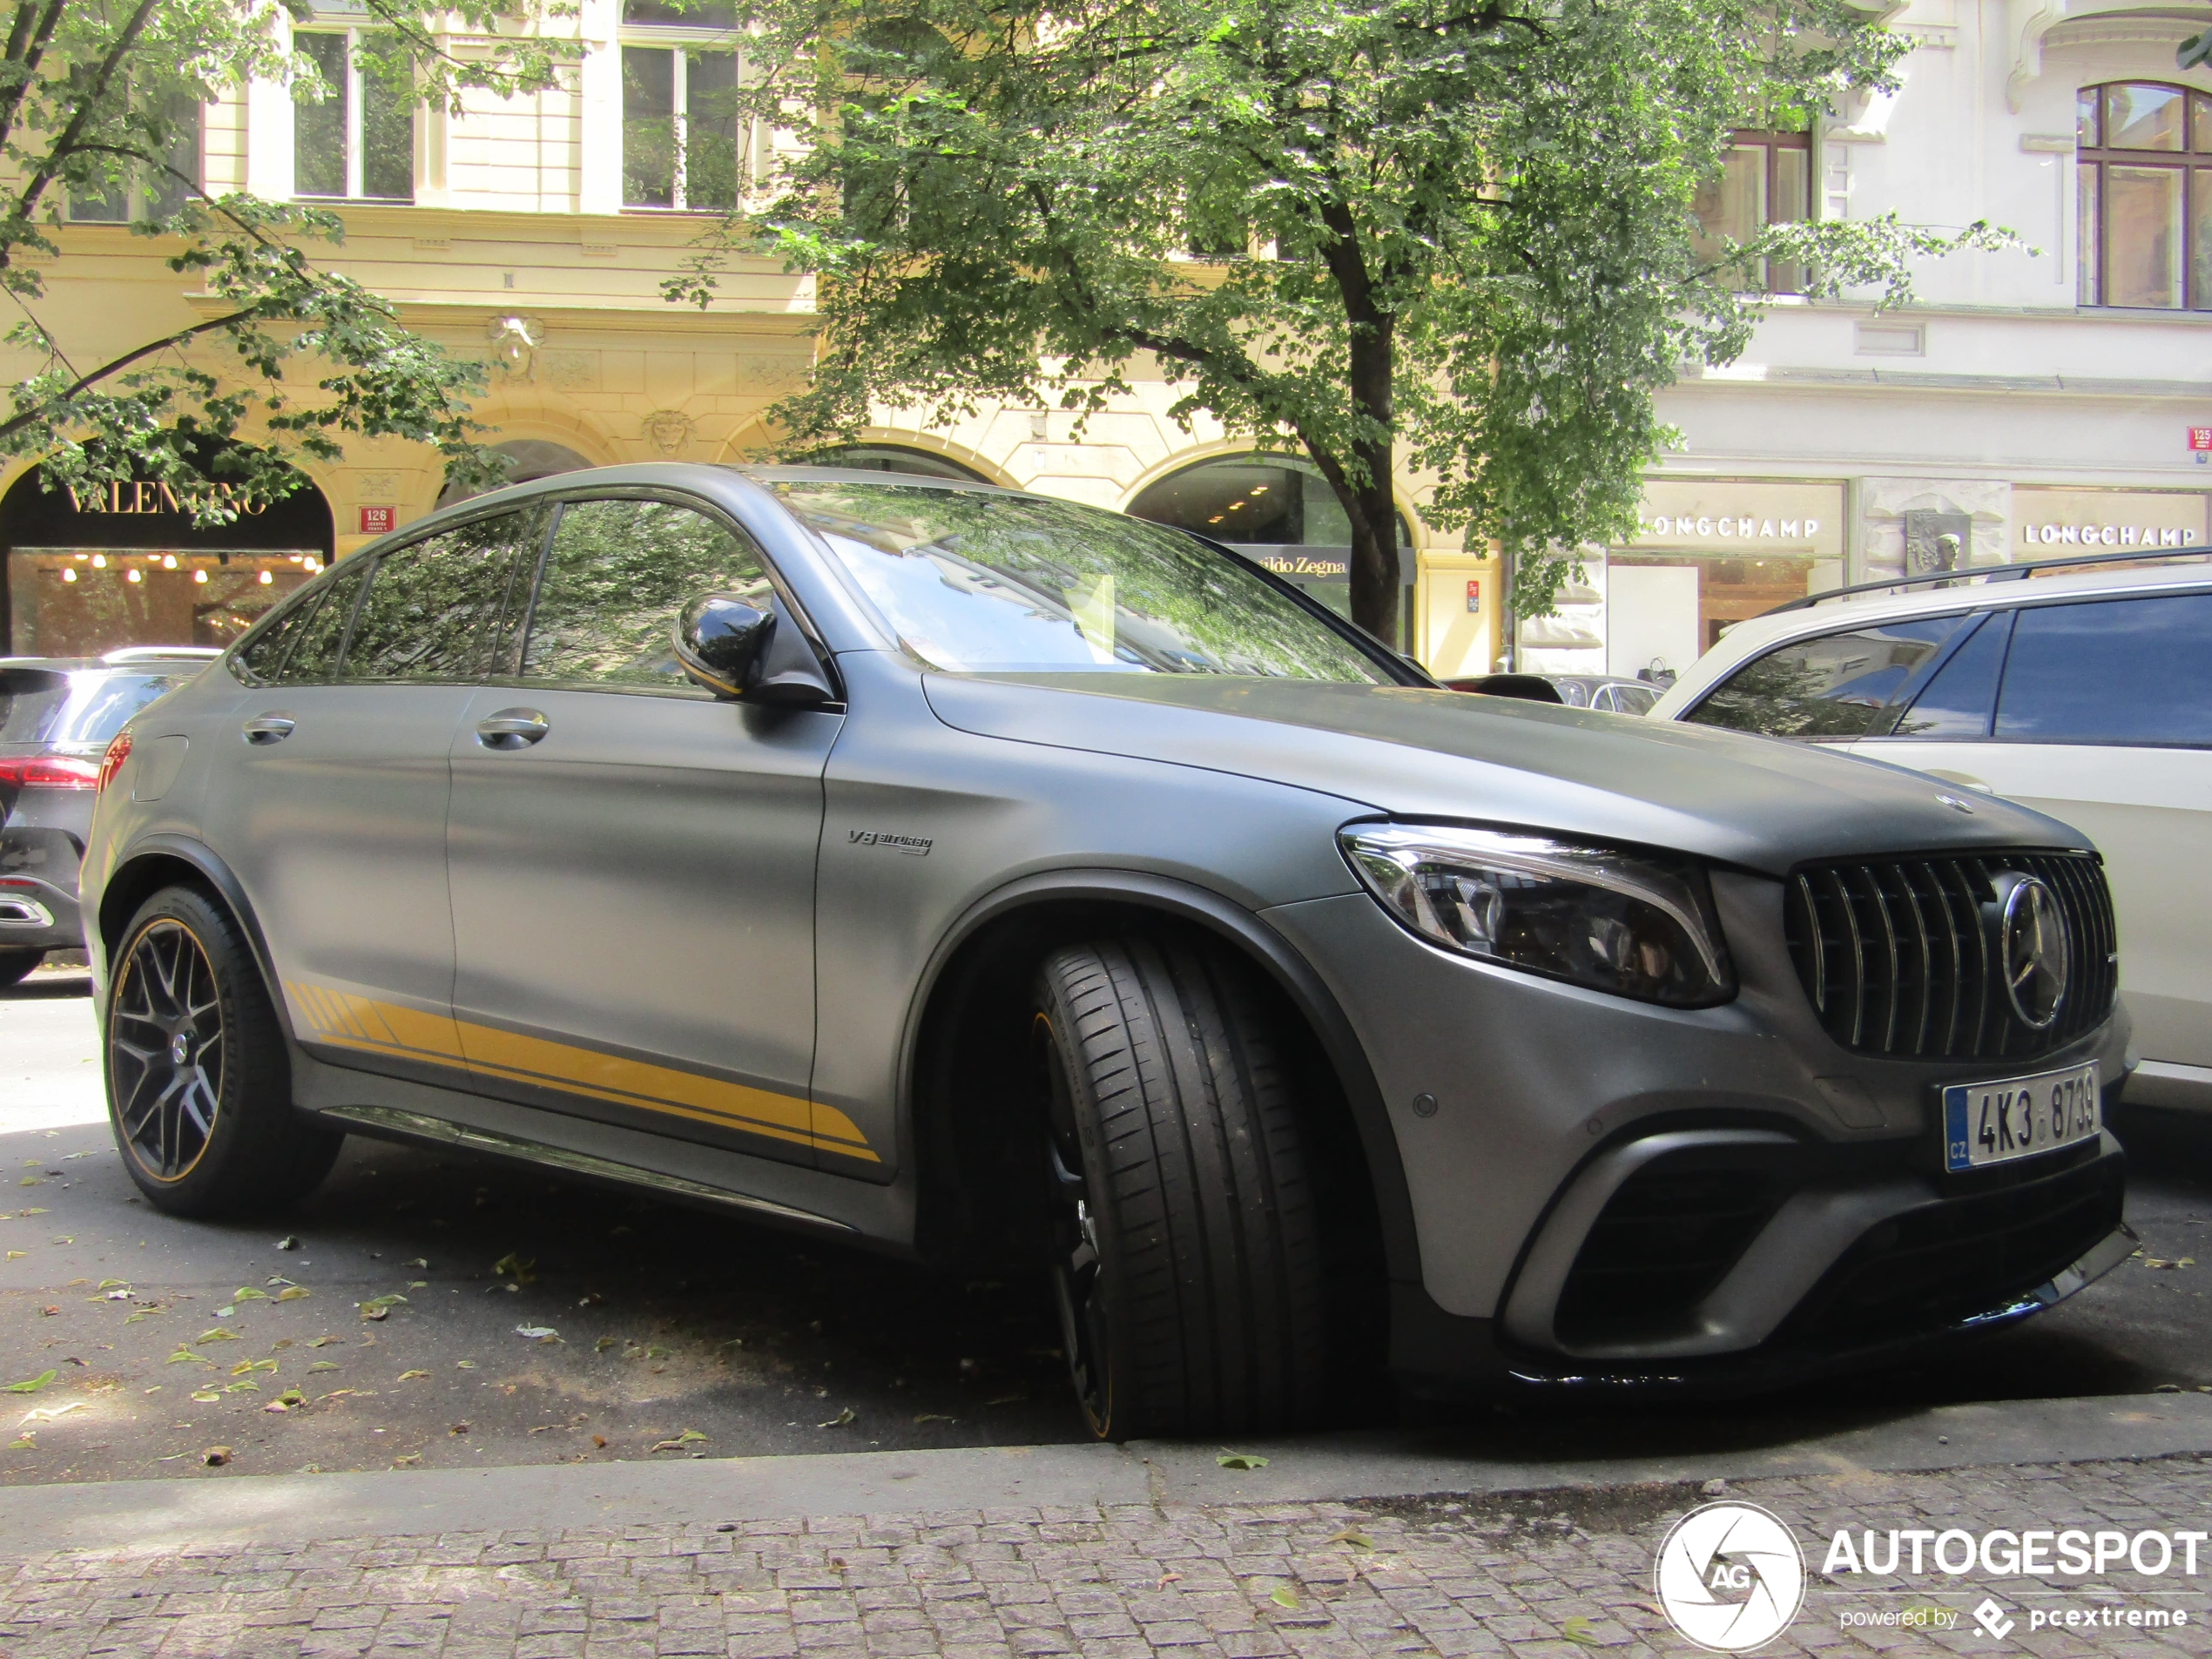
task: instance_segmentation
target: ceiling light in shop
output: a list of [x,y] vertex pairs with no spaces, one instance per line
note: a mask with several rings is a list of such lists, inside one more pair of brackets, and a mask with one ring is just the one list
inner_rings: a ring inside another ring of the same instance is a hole
[[165,554],[160,560],[161,565],[165,570],[174,570],[178,568],[178,561],[174,554]]
[[94,569],[106,569],[107,561],[105,555],[96,553],[91,556],[91,563]]
[[132,583],[138,583],[142,579],[142,576],[140,571],[135,569],[130,569],[125,572],[127,580]]
[[303,561],[303,569],[311,573],[319,572],[322,567],[320,559],[310,556]]
[[73,583],[77,582],[78,578],[77,573],[74,568],[65,567],[61,570],[61,578],[64,583]]
[[196,569],[192,573],[192,579],[196,584],[206,584],[208,580],[207,572],[203,569]]
[[273,576],[271,572],[265,570],[259,574],[259,583],[265,585],[269,585],[273,583]]

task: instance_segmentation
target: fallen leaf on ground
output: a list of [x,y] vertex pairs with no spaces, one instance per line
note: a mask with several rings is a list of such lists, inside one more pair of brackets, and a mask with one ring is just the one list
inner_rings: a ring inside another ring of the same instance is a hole
[[242,1286],[236,1290],[232,1299],[233,1303],[260,1299],[269,1299],[265,1291],[252,1286]]
[[1266,1467],[1269,1461],[1266,1457],[1255,1454],[1224,1451],[1217,1457],[1217,1467],[1236,1471],[1253,1471]]
[[57,1369],[50,1369],[40,1375],[3,1386],[4,1391],[22,1394],[36,1393],[54,1381],[58,1373]]
[[408,1290],[428,1288],[428,1282],[421,1280],[409,1280],[407,1286]]
[[469,1430],[470,1425],[465,1421],[451,1425],[448,1431],[450,1435],[459,1436],[466,1434]]
[[402,1264],[410,1269],[427,1271],[430,1265],[427,1259],[422,1258],[416,1258]]
[[51,1213],[47,1209],[37,1207],[26,1207],[15,1213],[24,1217]]
[[24,1432],[15,1440],[8,1443],[5,1449],[12,1451],[18,1450],[36,1450],[35,1435],[30,1432]]
[[916,1425],[934,1421],[957,1422],[957,1419],[948,1414],[931,1413],[924,1413],[914,1415],[912,1420]]
[[595,1447],[603,1449],[607,1447],[608,1441],[605,1436],[595,1433],[591,1436]]
[[857,1413],[849,1405],[833,1418],[816,1424],[818,1429],[847,1425],[856,1420]]
[[1348,1527],[1331,1535],[1327,1541],[1345,1543],[1356,1550],[1372,1550],[1375,1547],[1372,1539],[1355,1527]]
[[280,1290],[273,1299],[277,1302],[280,1303],[306,1298],[312,1293],[307,1288],[296,1285],[291,1285]]
[[597,1292],[590,1292],[579,1298],[577,1305],[580,1307],[588,1307],[603,1304],[605,1298],[603,1294]]
[[200,1390],[193,1393],[189,1398],[199,1403],[219,1403],[222,1396],[219,1392],[213,1390]]
[[202,1332],[196,1339],[203,1343],[225,1340],[243,1340],[242,1334],[219,1326]]
[[309,1340],[307,1345],[313,1348],[319,1348],[329,1345],[344,1344],[345,1339],[329,1335],[324,1335]]
[[312,1362],[308,1368],[310,1373],[320,1372],[335,1372],[341,1368],[334,1363],[324,1359]]
[[426,1369],[411,1369],[401,1373],[397,1380],[404,1381],[428,1377],[429,1373]]
[[224,1393],[233,1393],[240,1392],[260,1392],[260,1384],[249,1377],[225,1386]]
[[101,1280],[97,1287],[101,1292],[120,1288],[127,1291],[130,1287],[129,1281],[112,1278]]
[[516,1251],[510,1251],[494,1264],[492,1271],[502,1278],[510,1278],[522,1285],[535,1283],[536,1276],[532,1271],[535,1265],[535,1258],[524,1258]]
[[1271,1594],[1270,1600],[1278,1605],[1291,1610],[1297,1610],[1302,1605],[1295,1591],[1289,1585],[1278,1586]]
[[[676,1437],[656,1443],[650,1450],[656,1453],[665,1450],[679,1449],[687,1445],[704,1442],[709,1438],[697,1429],[686,1429]],[[848,1407],[844,1420],[851,1420],[853,1414]]]
[[604,1353],[620,1345],[618,1340],[611,1336],[603,1336],[595,1342],[595,1352]]
[[295,1236],[288,1236],[277,1241],[276,1246],[278,1250],[287,1251],[298,1250],[300,1246],[300,1240]]
[[212,1363],[185,1346],[181,1346],[168,1357],[166,1363]]
[[1156,1588],[1163,1590],[1170,1583],[1182,1581],[1184,1575],[1179,1573],[1170,1571],[1163,1574],[1157,1581]]
[[987,1406],[997,1406],[1025,1402],[1028,1399],[1026,1393],[1017,1393],[999,1397],[984,1402]]
[[422,1456],[419,1453],[400,1455],[394,1459],[394,1467],[398,1467],[419,1466]]
[[41,1312],[44,1316],[51,1317],[58,1316],[62,1311],[58,1305],[47,1305],[41,1308]]
[[279,1362],[273,1359],[266,1359],[259,1360],[248,1359],[240,1362],[232,1368],[230,1374],[235,1377],[249,1374],[259,1370],[274,1373],[279,1369]]
[[515,1327],[515,1334],[529,1340],[543,1343],[559,1340],[557,1331],[554,1327],[526,1325]]
[[1561,1631],[1567,1640],[1581,1645],[1593,1646],[1599,1645],[1599,1639],[1589,1619],[1582,1615],[1572,1615],[1564,1622]]
[[201,1454],[203,1463],[207,1467],[221,1467],[229,1463],[233,1457],[233,1447],[225,1446],[206,1448]]
[[465,1359],[455,1362],[455,1368],[466,1370],[477,1368],[477,1362],[469,1359]]
[[265,1412],[279,1413],[287,1413],[307,1404],[306,1395],[297,1389],[288,1389],[276,1399],[263,1406]]
[[6,1259],[10,1261],[24,1258],[28,1255],[27,1251],[12,1250],[6,1252]]
[[39,1421],[50,1421],[57,1420],[73,1412],[87,1408],[88,1401],[78,1400],[59,1406],[33,1409],[19,1421],[18,1427]]

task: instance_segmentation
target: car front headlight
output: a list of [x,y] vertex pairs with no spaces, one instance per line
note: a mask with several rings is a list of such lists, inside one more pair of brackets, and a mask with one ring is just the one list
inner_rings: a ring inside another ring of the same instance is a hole
[[1690,860],[1567,842],[1527,833],[1465,826],[1370,821],[1346,825],[1338,837],[1352,870],[1390,914],[1421,938],[1457,954],[1619,995],[1679,1008],[1707,1007],[1732,998],[1737,988],[1703,867]]

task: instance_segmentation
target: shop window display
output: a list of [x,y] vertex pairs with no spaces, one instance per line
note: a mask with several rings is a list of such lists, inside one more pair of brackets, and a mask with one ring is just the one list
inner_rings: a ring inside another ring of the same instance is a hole
[[227,647],[273,604],[322,568],[319,553],[231,553],[44,549],[18,550],[7,561],[13,654],[52,657],[89,657],[131,645],[177,644]]

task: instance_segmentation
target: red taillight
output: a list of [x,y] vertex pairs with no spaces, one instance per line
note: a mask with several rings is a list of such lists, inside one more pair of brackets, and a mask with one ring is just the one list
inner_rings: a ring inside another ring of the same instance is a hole
[[0,759],[0,784],[64,789],[95,789],[102,782],[101,766],[88,759],[63,756],[40,756],[26,758]]
[[96,787],[103,792],[112,780],[132,752],[133,740],[131,733],[126,730],[120,732],[111,741],[97,770]]

